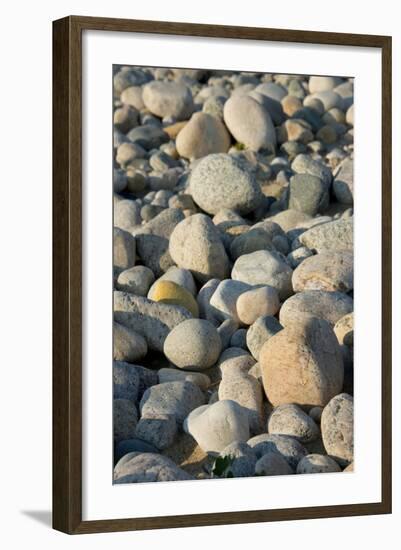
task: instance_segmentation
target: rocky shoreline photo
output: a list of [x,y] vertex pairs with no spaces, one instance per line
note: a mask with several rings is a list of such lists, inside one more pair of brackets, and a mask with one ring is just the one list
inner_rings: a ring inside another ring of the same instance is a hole
[[347,77],[291,75],[207,70],[114,66],[113,130],[114,248],[113,257],[114,313],[113,414],[114,484],[353,471],[353,80]]

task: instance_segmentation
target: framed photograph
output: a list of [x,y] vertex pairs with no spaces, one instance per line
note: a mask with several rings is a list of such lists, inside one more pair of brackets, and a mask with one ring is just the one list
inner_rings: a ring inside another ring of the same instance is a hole
[[72,16],[53,22],[53,286],[54,310],[53,341],[53,528],[71,534],[391,513],[391,37],[289,30],[95,18]]

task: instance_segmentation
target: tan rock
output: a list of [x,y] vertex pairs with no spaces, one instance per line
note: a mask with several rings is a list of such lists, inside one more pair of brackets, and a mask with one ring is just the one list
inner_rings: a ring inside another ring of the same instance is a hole
[[354,315],[354,313],[352,312],[338,320],[334,327],[334,331],[337,337],[340,344],[344,344],[348,346],[352,346],[353,344]]
[[302,101],[298,98],[294,96],[288,95],[281,100],[281,104],[283,108],[284,113],[291,117],[292,115],[302,108]]
[[260,351],[259,360],[262,372],[264,388],[269,401],[275,406],[287,403],[293,403],[303,406],[325,406],[331,398],[341,392],[343,385],[344,369],[341,351],[333,330],[327,322],[321,319],[309,318],[300,321],[285,328],[267,340]]
[[176,145],[178,153],[183,157],[191,159],[196,159],[214,153],[226,153],[230,147],[231,141],[229,133],[221,120],[207,113],[199,112],[192,115],[190,120],[179,133],[176,140]]
[[165,127],[163,128],[164,132],[168,134],[168,135],[171,139],[175,139],[180,131],[185,127],[188,122],[189,121],[181,121]]
[[161,302],[169,304],[173,304],[181,306],[187,309],[191,313],[193,317],[199,317],[199,310],[197,302],[191,293],[185,288],[169,280],[159,280],[153,285],[152,296],[152,301]]
[[237,314],[240,321],[247,325],[252,325],[260,316],[272,316],[276,314],[280,306],[278,291],[273,287],[267,285],[261,287],[252,289],[241,294],[238,299],[236,304]]
[[305,259],[293,272],[292,282],[294,290],[298,292],[305,290],[314,290],[335,291],[348,292],[353,289],[353,251],[343,251],[337,252],[331,251],[329,252],[323,252]]

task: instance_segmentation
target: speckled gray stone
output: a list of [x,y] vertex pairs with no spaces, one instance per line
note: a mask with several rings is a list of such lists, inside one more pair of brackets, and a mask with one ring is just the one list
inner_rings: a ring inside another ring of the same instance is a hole
[[135,405],[132,401],[127,399],[118,398],[113,400],[113,437],[115,443],[134,437],[137,424],[138,416],[137,410]]
[[291,209],[299,210],[309,215],[313,216],[324,211],[329,206],[329,186],[320,178],[310,174],[295,174],[290,180],[288,202],[288,207]]
[[141,418],[136,426],[135,436],[153,445],[157,448],[161,450],[165,449],[172,445],[177,434],[177,423],[175,418],[173,415],[163,414],[159,414],[154,417],[149,416]]
[[310,454],[305,457],[298,463],[297,470],[296,474],[330,473],[335,472],[341,472],[341,469],[337,462],[334,459],[327,455],[322,455],[313,453],[315,454]]
[[260,434],[248,440],[248,445],[254,449],[259,459],[260,458],[267,453],[274,452],[279,454],[286,459],[291,468],[295,469],[302,458],[308,454],[307,450],[301,443],[291,436],[271,434]]
[[304,290],[318,290],[348,292],[353,289],[353,276],[354,272],[353,263],[353,252],[351,251],[337,251],[324,252],[307,258],[293,271],[292,281],[293,287],[296,292],[300,292]]
[[126,457],[123,457],[115,467],[114,476],[114,483],[120,484],[123,483],[137,483],[167,481],[193,480],[192,476],[177,466],[172,460],[165,456],[151,453],[133,453],[129,460],[125,460],[122,464],[121,461]]
[[113,327],[113,358],[116,360],[123,361],[134,362],[146,356],[147,352],[147,344],[145,339],[141,335],[130,329],[118,323],[114,322]]
[[336,169],[334,173],[333,191],[338,201],[343,204],[349,205],[353,205],[353,195],[354,191],[353,186],[353,159],[346,158]]
[[208,321],[201,319],[188,319],[172,329],[165,340],[163,350],[167,358],[175,365],[180,368],[199,370],[208,368],[214,364],[218,358],[221,351],[221,339],[215,327]]
[[172,117],[178,120],[185,120],[192,114],[194,107],[191,91],[184,84],[172,81],[153,81],[144,86],[142,94],[144,104],[150,112],[161,118],[166,117]]
[[319,437],[319,429],[312,418],[305,413],[301,408],[294,404],[284,404],[275,408],[268,419],[268,432],[271,434],[279,434],[292,436],[302,443],[308,443],[315,440]]
[[115,269],[120,272],[135,265],[136,257],[136,245],[135,238],[129,233],[119,228],[114,227],[113,240],[113,264]]
[[194,202],[209,214],[215,214],[220,210],[224,208],[232,209],[241,214],[246,214],[256,209],[263,200],[261,189],[254,176],[246,167],[230,155],[224,154],[213,154],[205,157],[198,162],[190,175],[190,188]]
[[139,405],[141,417],[157,417],[165,414],[174,416],[178,424],[181,424],[191,411],[204,404],[205,400],[203,393],[198,386],[190,382],[184,381],[178,381],[174,382],[167,382],[153,386],[145,391]]
[[246,338],[247,346],[255,359],[258,360],[260,351],[265,342],[275,334],[279,332],[283,328],[274,316],[261,316],[249,327]]
[[255,474],[259,476],[289,475],[295,473],[285,458],[280,454],[276,452],[272,451],[266,453],[260,458],[258,460],[255,466]]
[[333,325],[342,317],[353,310],[353,301],[351,297],[346,294],[337,291],[333,292],[322,290],[305,290],[294,295],[287,299],[281,307],[279,317],[280,323],[284,326],[294,323],[311,316],[323,319]]
[[326,406],[323,411],[321,419],[321,426],[323,443],[327,453],[335,459],[341,466],[346,466],[353,461],[353,448],[354,444],[353,429],[353,397],[347,394],[343,393],[334,397]]
[[314,226],[303,233],[299,238],[300,242],[305,246],[319,253],[328,250],[353,250],[353,218],[347,218],[332,221],[330,222]]
[[159,302],[154,302],[146,298],[119,291],[114,292],[114,316],[116,321],[132,329],[142,335],[146,340],[149,348],[158,351],[162,351],[165,340],[171,329],[180,323],[192,317],[188,310],[183,307]]
[[234,477],[246,477],[253,476],[257,459],[256,455],[252,448],[245,443],[235,441],[229,445],[220,453],[220,457],[225,457],[227,456],[233,459],[228,470],[232,475]]

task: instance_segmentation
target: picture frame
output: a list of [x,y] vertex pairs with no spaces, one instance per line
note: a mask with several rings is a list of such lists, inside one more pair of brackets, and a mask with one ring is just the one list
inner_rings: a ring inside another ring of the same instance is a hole
[[[292,520],[391,513],[391,37],[296,30],[259,28],[70,16],[53,22],[53,528],[69,534],[77,534],[120,531]],[[84,298],[82,280],[83,258],[82,234],[83,230],[82,183],[83,152],[82,121],[83,116],[82,83],[83,58],[82,37],[84,31],[94,31],[227,39],[289,43],[372,48],[381,51],[382,134],[381,173],[382,219],[381,232],[381,302],[382,306],[381,363],[381,499],[374,502],[225,512],[162,516],[84,520],[82,512],[83,461],[82,456],[83,381],[83,335],[82,304]]]

